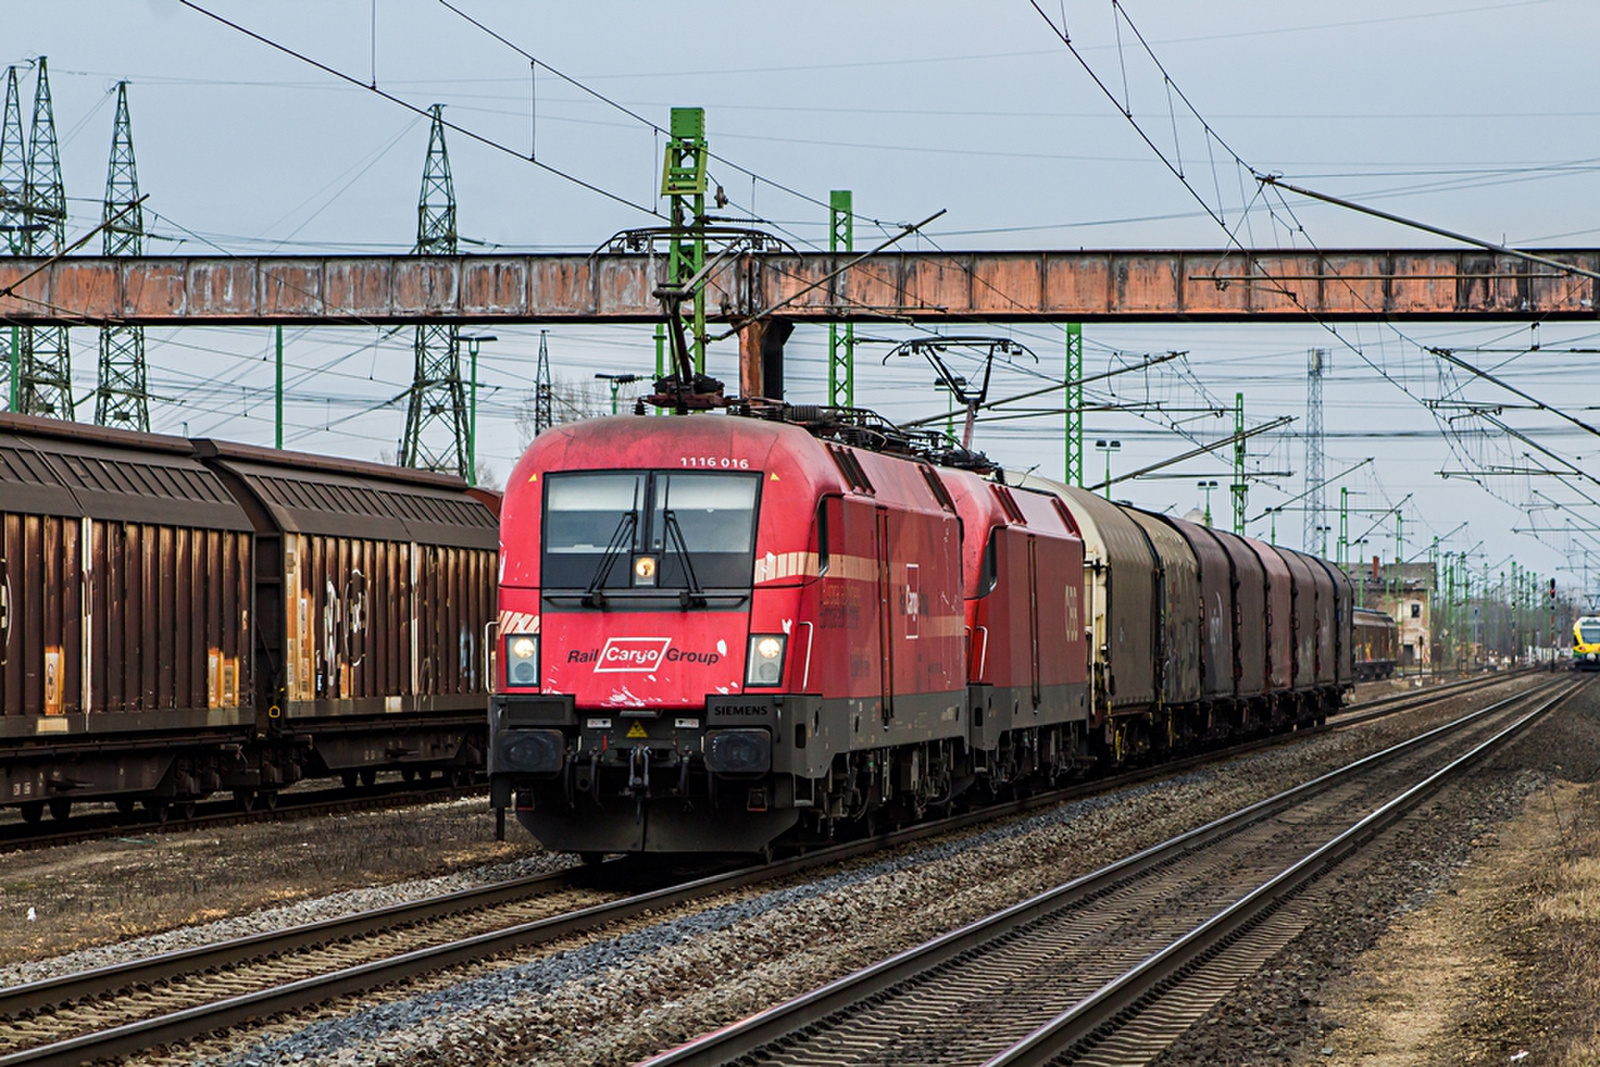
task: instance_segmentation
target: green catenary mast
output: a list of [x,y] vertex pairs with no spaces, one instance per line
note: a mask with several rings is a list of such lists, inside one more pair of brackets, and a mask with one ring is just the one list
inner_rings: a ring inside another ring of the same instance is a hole
[[1234,471],[1234,479],[1230,487],[1233,507],[1233,532],[1239,536],[1244,536],[1247,495],[1247,485],[1245,480],[1246,448],[1243,393],[1236,393],[1235,416],[1235,441],[1233,449]]
[[[669,200],[670,236],[667,288],[681,291],[696,277],[704,266],[706,253],[707,142],[705,138],[704,108],[672,108],[670,120],[670,136],[664,155],[661,195]],[[689,320],[685,325],[695,373],[704,374],[707,343],[705,285],[697,283],[688,299]],[[678,316],[684,317],[681,305]]]
[[[105,325],[100,328],[95,424],[148,432],[149,422],[144,328],[140,326]],[[104,225],[102,251],[105,256],[140,255],[144,254],[144,233],[127,97],[127,82],[120,82],[117,87],[117,106],[102,219]]]
[[[854,328],[852,323],[829,323],[829,370],[828,403],[834,406],[853,407],[853,380]],[[830,193],[830,213],[829,252],[837,258],[842,253],[847,255],[853,252],[853,193],[848,190],[835,190]]]
[[[460,333],[458,325],[426,324],[416,327],[414,341],[414,380],[410,391],[406,424],[399,451],[401,466],[449,472],[468,478],[468,410],[460,363]],[[458,247],[456,204],[442,118],[442,104],[431,106],[432,121],[418,207],[418,232],[416,250],[417,255],[454,256]]]
[[1083,403],[1082,384],[1083,370],[1082,328],[1080,323],[1067,323],[1065,329],[1065,397],[1064,401],[1065,423],[1065,485],[1084,486],[1083,439]]

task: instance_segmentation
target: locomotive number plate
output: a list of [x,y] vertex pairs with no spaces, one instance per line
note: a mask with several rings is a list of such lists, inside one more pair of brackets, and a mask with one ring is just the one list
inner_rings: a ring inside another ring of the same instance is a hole
[[708,469],[739,470],[747,470],[751,467],[749,460],[744,458],[705,456],[685,456],[680,458],[680,465],[687,468]]

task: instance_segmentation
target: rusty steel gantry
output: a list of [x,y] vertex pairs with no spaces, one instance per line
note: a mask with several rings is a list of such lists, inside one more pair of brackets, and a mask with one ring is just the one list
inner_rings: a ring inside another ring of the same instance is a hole
[[[792,323],[904,321],[932,324],[987,322],[1336,322],[1401,320],[1594,321],[1600,317],[1600,280],[1474,249],[1356,249],[1247,255],[1231,250],[1145,250],[881,252],[839,272],[830,253],[743,253],[735,266],[707,280],[708,319],[731,323],[763,309]],[[604,252],[567,254],[196,256],[0,260],[0,318],[25,325],[97,325],[110,321],[149,325],[587,324],[658,323],[661,256]],[[1545,252],[1581,270],[1600,271],[1600,247]]]

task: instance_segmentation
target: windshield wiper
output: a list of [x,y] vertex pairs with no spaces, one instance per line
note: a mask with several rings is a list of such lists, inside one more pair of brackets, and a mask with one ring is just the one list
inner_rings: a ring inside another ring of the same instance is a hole
[[631,546],[637,523],[637,510],[623,514],[586,590],[582,602],[586,606],[604,608],[607,601],[603,588],[617,559],[621,556],[625,545]]
[[674,512],[669,509],[662,509],[667,545],[678,554],[684,573],[687,588],[679,593],[680,603],[683,608],[707,606],[708,600],[696,577],[690,555]]

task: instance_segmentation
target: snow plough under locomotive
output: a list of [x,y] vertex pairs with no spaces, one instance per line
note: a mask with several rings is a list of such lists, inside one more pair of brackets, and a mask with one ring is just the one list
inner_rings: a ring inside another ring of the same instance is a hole
[[1008,479],[956,449],[943,455],[876,431],[855,412],[785,407],[726,416],[601,418],[557,427],[539,438],[514,470],[503,502],[495,696],[489,710],[492,799],[549,848],[585,852],[758,851],[780,841],[823,840],[1097,767],[1177,753],[1208,742],[1320,721],[1351,683],[1351,583],[1335,566],[1284,548],[1112,503],[1089,492],[1032,477]]

